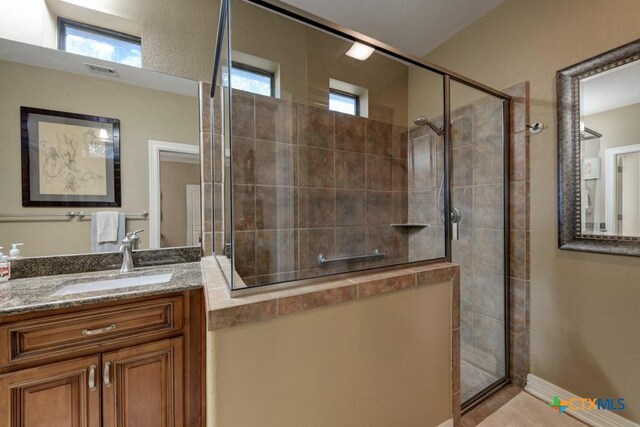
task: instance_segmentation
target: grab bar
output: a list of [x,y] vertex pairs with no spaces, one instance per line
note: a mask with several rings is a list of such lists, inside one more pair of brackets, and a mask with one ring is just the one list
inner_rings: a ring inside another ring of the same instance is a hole
[[317,259],[319,266],[323,266],[325,263],[345,261],[351,261],[369,259],[376,259],[385,257],[387,255],[376,248],[372,254],[368,254],[355,256],[334,258],[326,258],[324,254],[319,254]]

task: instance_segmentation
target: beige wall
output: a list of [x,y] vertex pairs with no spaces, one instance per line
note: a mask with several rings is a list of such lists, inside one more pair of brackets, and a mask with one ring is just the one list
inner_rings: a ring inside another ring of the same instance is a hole
[[428,55],[427,59],[496,88],[506,88],[525,80],[531,81],[531,119],[545,123],[547,130],[531,139],[531,363],[532,373],[584,397],[609,396],[623,397],[629,405],[623,415],[635,421],[640,422],[640,336],[638,326],[640,322],[640,264],[638,258],[564,251],[557,249],[557,219],[555,71],[640,37],[640,3],[634,0],[601,1],[597,0],[507,0],[505,3]]
[[346,426],[436,426],[451,417],[451,296],[451,283],[445,283],[392,293],[364,300],[319,308],[276,319],[222,329],[207,333],[208,401],[208,425],[217,427]]
[[[23,208],[21,193],[21,163],[20,106],[24,106],[116,118],[120,119],[122,202],[122,212],[138,212],[149,209],[148,143],[150,139],[191,144],[198,144],[198,120],[197,99],[68,73],[3,61],[0,62],[0,172],[2,195],[1,214],[32,214],[42,212],[67,212],[70,208]],[[61,222],[28,222],[14,223],[0,222],[0,246],[7,248],[11,242],[25,242],[21,252],[23,256],[55,255],[91,252],[90,221],[65,221]],[[137,220],[126,227],[143,228],[141,249],[148,247],[148,220]],[[97,208],[84,208],[93,212]]]
[[187,218],[186,195],[186,188],[187,184],[200,185],[200,168],[198,163],[190,163],[166,161],[161,161],[160,166],[161,212],[161,247],[169,247],[186,246],[187,242]]

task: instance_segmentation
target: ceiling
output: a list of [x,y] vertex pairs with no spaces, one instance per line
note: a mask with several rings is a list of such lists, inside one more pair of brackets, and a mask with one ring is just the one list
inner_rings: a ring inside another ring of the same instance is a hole
[[382,0],[283,0],[287,3],[341,25],[357,31],[415,55],[423,56],[501,4],[505,0],[402,0],[398,1]]
[[630,63],[596,75],[586,79],[581,80],[581,115],[585,116],[640,103],[640,61],[635,61]]

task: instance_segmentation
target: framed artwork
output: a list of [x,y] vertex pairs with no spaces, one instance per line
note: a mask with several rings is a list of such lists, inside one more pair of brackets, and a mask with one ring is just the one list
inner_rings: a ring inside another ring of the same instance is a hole
[[583,162],[583,176],[585,180],[590,180],[599,179],[600,172],[599,167],[599,157],[593,157],[591,158],[585,158]]
[[21,107],[22,179],[22,206],[56,206],[121,207],[120,171],[120,123],[118,119],[25,107]]

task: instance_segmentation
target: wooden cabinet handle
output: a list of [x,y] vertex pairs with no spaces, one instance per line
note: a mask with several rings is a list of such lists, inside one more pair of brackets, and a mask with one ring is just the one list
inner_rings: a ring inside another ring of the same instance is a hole
[[104,386],[108,388],[112,386],[112,385],[110,377],[110,372],[111,362],[106,362],[105,365],[103,375]]
[[102,328],[94,329],[84,329],[82,332],[83,335],[96,335],[108,332],[113,330],[117,328],[117,324],[114,323],[110,325]]
[[91,391],[95,391],[96,389],[96,384],[95,380],[96,370],[97,369],[96,365],[91,365],[89,372],[88,381],[89,390]]

